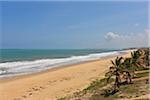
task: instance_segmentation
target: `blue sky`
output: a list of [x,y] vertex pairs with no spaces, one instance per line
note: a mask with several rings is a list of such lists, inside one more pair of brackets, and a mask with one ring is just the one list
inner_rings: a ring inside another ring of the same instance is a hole
[[146,36],[141,38],[145,40],[136,40],[140,37],[145,35],[145,30],[148,30],[148,2],[110,2],[112,1],[106,2],[102,1],[94,2],[52,2],[19,2],[1,2],[1,15],[2,19],[1,30],[1,48],[23,48],[30,49],[28,48],[41,49],[61,49],[68,48],[72,49],[74,48],[78,49],[85,48],[121,48],[132,47],[145,46],[148,39],[145,39]]

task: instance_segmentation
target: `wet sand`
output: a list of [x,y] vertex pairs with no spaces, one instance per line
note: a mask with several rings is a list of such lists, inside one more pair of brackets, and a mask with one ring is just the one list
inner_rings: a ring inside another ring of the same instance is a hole
[[[56,99],[72,93],[76,91],[77,91],[81,90],[89,85],[91,81],[92,81],[98,78],[103,78],[105,73],[108,69],[108,68],[111,64],[110,60],[112,60],[116,57],[108,57],[106,58],[105,58],[93,61],[86,62],[78,64],[70,65],[52,69],[42,72],[34,74],[20,76],[4,79],[0,79],[0,100],[56,100]],[[130,56],[130,52],[127,54],[123,54],[122,56],[128,57]]]

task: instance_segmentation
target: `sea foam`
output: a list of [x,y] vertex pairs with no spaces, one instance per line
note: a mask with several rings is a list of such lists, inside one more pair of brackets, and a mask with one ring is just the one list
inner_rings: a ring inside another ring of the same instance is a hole
[[84,55],[85,56],[74,56],[66,58],[50,59],[42,59],[31,61],[24,61],[10,62],[0,63],[0,78],[13,76],[32,73],[43,71],[51,68],[58,67],[66,65],[79,63],[81,62],[95,60],[103,57],[112,56],[117,56],[121,54],[122,53],[126,53],[127,51],[115,51],[111,52],[99,53]]

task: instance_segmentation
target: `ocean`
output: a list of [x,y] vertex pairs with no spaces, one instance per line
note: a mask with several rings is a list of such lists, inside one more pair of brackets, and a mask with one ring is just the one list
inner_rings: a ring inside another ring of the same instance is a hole
[[0,78],[13,76],[32,73],[43,71],[51,68],[64,66],[65,65],[74,64],[86,61],[95,60],[103,57],[112,56],[116,56],[126,52],[126,51],[111,50],[103,49],[58,49],[44,50],[26,49],[0,49]]

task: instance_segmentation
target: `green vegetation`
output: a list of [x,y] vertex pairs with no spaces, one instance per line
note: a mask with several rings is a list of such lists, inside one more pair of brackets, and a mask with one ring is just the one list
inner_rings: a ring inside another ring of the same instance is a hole
[[[128,84],[120,85],[119,90],[119,91],[113,93],[115,94],[111,94],[112,89],[113,91],[113,87],[112,82],[113,84],[114,80],[113,78],[110,79],[109,84],[107,84],[107,80],[105,77],[104,79],[100,79],[100,80],[97,79],[91,83],[88,87],[81,91],[77,92],[76,92],[72,95],[68,96],[58,99],[59,100],[115,100],[121,98],[125,98],[138,97],[143,95],[148,94],[149,91],[148,90],[149,84],[147,83],[148,79],[145,79],[137,81],[133,81],[133,84]],[[138,77],[137,78],[145,77],[149,76],[149,73],[147,72],[143,72],[141,73],[134,74]],[[149,71],[148,69],[147,71]],[[145,98],[144,100],[146,100]]]
[[[83,96],[88,93],[92,93],[93,92],[98,90],[96,89],[99,89],[107,85],[107,79],[105,78],[101,79],[97,79],[92,82],[91,83],[90,85],[81,91],[77,92],[74,93],[73,96],[64,97],[57,99],[60,100],[70,100],[70,98],[78,98]],[[109,82],[110,83],[112,83],[114,80],[112,77]]]
[[[112,62],[112,66],[110,67],[108,72],[107,72],[105,76],[106,76],[109,81],[109,79],[110,77],[115,76],[114,90],[112,91],[118,91],[119,88],[122,83],[131,84],[132,82],[132,78],[134,77],[135,73],[135,71],[140,70],[141,70],[145,69],[148,64],[149,66],[149,49],[139,49],[136,51],[131,52],[131,57],[129,58],[118,57],[114,60],[116,61],[110,61]],[[122,80],[125,80],[123,83]],[[121,77],[122,75],[122,79]]]
[[145,48],[147,49],[139,49],[136,51],[131,52],[131,57],[129,58],[118,57],[113,61],[111,61],[112,65],[109,69],[109,71],[105,74],[105,78],[101,79],[98,79],[92,82],[88,87],[81,91],[77,92],[76,92],[72,95],[61,98],[58,100],[109,100],[124,99],[135,98],[144,95],[148,94],[150,91],[148,90],[149,86],[149,80],[148,78],[150,69],[146,66],[149,66],[149,49]]
[[119,87],[121,80],[121,79],[120,75],[123,70],[122,65],[122,61],[123,57],[118,57],[114,60],[116,61],[111,61],[113,66],[110,67],[109,70],[105,75],[107,78],[107,82],[109,82],[109,79],[113,76],[115,76],[115,82],[114,87],[114,91],[116,91]]
[[[98,88],[100,88],[108,84],[106,83],[107,79],[105,78],[100,80],[97,79],[91,83],[88,87],[83,90],[86,91],[92,91]],[[114,80],[112,77],[108,83],[112,83]]]
[[150,73],[149,72],[145,72],[143,73],[137,73],[135,77],[133,78],[140,78],[146,76],[148,76]]

